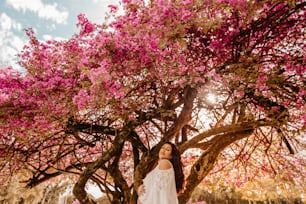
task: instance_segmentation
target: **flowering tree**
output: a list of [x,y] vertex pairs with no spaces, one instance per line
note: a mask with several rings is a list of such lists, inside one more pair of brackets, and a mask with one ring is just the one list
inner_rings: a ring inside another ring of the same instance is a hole
[[84,15],[79,15],[80,33],[65,41],[39,42],[31,29],[27,30],[30,42],[20,54],[20,65],[26,69],[26,73],[19,73],[9,68],[0,71],[0,155],[1,175],[6,176],[27,168],[31,172],[27,185],[32,187],[61,174],[73,174],[79,176],[73,191],[80,203],[95,203],[87,195],[85,188],[87,181],[92,180],[107,194],[113,203],[136,203],[137,195],[130,189],[137,189],[144,175],[142,171],[154,157],[163,142],[171,140],[177,144],[185,160],[186,180],[185,190],[179,194],[180,203],[186,203],[195,187],[221,173],[228,176],[224,183],[240,186],[246,181],[271,175],[278,175],[283,180],[303,184],[305,159],[297,153],[305,147],[305,93],[305,59],[305,10],[306,2],[299,0],[280,1],[276,0],[264,1],[217,0],[213,1],[181,0],[153,0],[149,2],[140,0],[123,0],[124,15],[116,15],[117,6],[110,6],[114,20],[107,24],[97,25],[88,21]]

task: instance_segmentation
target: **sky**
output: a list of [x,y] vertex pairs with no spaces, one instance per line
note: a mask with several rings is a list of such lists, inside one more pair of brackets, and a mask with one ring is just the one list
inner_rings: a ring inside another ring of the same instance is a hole
[[11,66],[15,69],[23,69],[16,64],[18,60],[16,56],[25,44],[27,44],[28,39],[23,29],[29,28],[33,28],[38,39],[42,41],[53,39],[58,40],[70,39],[74,34],[78,32],[77,23],[77,18],[78,14],[83,13],[92,22],[102,24],[106,15],[109,10],[108,5],[119,5],[119,0],[0,0],[0,68]]

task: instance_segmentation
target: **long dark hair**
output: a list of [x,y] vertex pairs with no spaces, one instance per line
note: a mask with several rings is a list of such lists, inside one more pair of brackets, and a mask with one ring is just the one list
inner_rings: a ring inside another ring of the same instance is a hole
[[164,143],[167,144],[171,145],[172,149],[172,156],[170,160],[170,161],[172,164],[174,169],[175,175],[176,188],[177,192],[180,192],[183,188],[184,179],[183,166],[181,160],[181,155],[175,144],[168,142]]
[[[171,157],[170,161],[174,169],[175,174],[176,190],[178,194],[183,188],[184,180],[183,166],[181,160],[181,155],[176,146],[176,145],[170,142],[165,142],[160,146],[161,148],[164,144],[168,144],[171,145],[172,149],[171,156],[172,154],[172,159]],[[144,176],[156,167],[158,163],[158,159],[159,159],[157,155],[153,154],[152,157],[154,158],[151,158],[148,165],[147,166],[144,171]],[[151,151],[156,148],[156,147],[157,146],[153,147]]]

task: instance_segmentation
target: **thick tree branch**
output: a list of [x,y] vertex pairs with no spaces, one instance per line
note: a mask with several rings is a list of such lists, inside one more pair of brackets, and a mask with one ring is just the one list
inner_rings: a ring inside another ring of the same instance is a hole
[[191,120],[191,116],[193,108],[193,103],[197,95],[197,91],[196,89],[189,86],[186,86],[184,90],[183,97],[184,105],[182,110],[179,116],[172,126],[171,127],[166,133],[164,139],[166,141],[170,139],[171,138],[178,137],[179,134],[183,127]]
[[184,192],[179,197],[179,202],[183,204],[187,202],[191,195],[194,189],[204,178],[210,171],[214,166],[214,164],[217,158],[221,151],[222,151],[229,145],[234,142],[250,135],[253,133],[253,127],[249,127],[248,129],[242,130],[235,132],[231,132],[224,134],[219,135],[214,138],[212,142],[213,144],[205,151],[202,154],[198,159],[193,165],[191,169],[191,171],[187,179],[186,180],[186,187]]
[[276,123],[272,121],[255,121],[253,122],[249,121],[247,122],[240,123],[236,124],[233,124],[222,126],[217,127],[210,129],[195,136],[179,146],[179,149],[181,153],[182,153],[188,149],[197,146],[197,143],[201,142],[204,139],[210,137],[214,135],[223,134],[230,134],[244,131],[257,128],[257,127],[266,126],[270,126]]
[[121,150],[120,149],[123,144],[130,133],[130,132],[131,131],[128,129],[121,131],[115,138],[112,146],[107,153],[103,154],[99,159],[87,166],[87,168],[81,173],[79,178],[73,189],[73,192],[76,197],[80,202],[82,204],[96,204],[93,200],[89,198],[86,191],[85,190],[85,186],[87,182],[96,171],[103,166],[105,162],[109,161],[112,157],[116,155],[116,153]]

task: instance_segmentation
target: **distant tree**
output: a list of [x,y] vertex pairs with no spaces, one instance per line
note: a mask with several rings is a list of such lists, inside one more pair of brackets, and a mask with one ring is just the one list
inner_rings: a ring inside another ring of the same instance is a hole
[[102,25],[91,24],[82,13],[78,16],[80,33],[65,41],[39,41],[31,29],[26,30],[30,41],[20,54],[20,65],[27,70],[21,74],[9,68],[0,71],[0,154],[1,174],[4,179],[21,169],[28,169],[31,173],[27,185],[31,187],[62,174],[73,174],[79,176],[72,192],[82,204],[96,203],[87,196],[85,185],[90,180],[96,183],[109,196],[113,203],[136,203],[137,195],[131,190],[138,187],[144,175],[142,170],[148,165],[163,142],[171,140],[176,142],[185,160],[186,180],[185,190],[179,195],[180,203],[186,203],[190,198],[192,191],[213,172],[220,172],[227,184],[233,183],[238,186],[247,181],[268,175],[278,175],[287,182],[304,183],[305,158],[297,153],[305,148],[305,105],[306,81],[305,52],[306,2],[301,0],[272,1],[212,0],[153,0],[149,1],[135,0],[123,0],[121,4],[125,11],[123,15],[116,14],[118,8],[112,5],[110,13],[114,20]]

